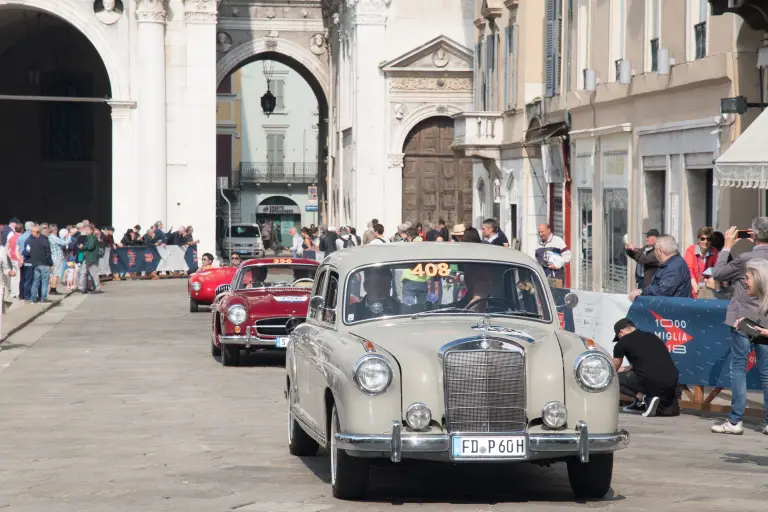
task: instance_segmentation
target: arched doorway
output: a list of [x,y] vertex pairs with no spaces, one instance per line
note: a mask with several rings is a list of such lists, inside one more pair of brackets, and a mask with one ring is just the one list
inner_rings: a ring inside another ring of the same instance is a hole
[[275,231],[279,230],[282,236],[281,240],[287,240],[290,238],[289,233],[290,228],[294,226],[297,230],[301,230],[302,211],[298,204],[290,198],[283,196],[271,196],[260,202],[256,209],[256,222],[260,225],[265,222],[271,222]]
[[27,220],[54,222],[63,225],[87,219],[103,225],[112,223],[112,121],[107,101],[111,96],[111,86],[108,74],[100,55],[86,36],[68,22],[49,13],[16,5],[0,7],[0,147],[0,180],[9,185],[0,202],[0,218],[5,219],[14,216]]
[[454,137],[454,124],[452,119],[447,117],[434,117],[423,121],[414,127],[406,139],[404,152],[402,218],[413,223],[436,223],[442,218],[450,226],[463,222],[471,222],[473,194],[471,159],[457,157],[451,148]]

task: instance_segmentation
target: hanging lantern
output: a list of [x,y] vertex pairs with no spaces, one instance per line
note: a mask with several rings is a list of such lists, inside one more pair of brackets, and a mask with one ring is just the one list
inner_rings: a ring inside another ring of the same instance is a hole
[[274,111],[276,107],[276,98],[269,89],[269,86],[267,91],[261,98],[261,106],[265,114],[269,117]]

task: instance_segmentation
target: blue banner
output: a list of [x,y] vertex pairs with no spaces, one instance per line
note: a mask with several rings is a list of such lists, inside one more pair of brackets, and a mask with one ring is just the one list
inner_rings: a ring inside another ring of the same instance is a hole
[[191,245],[187,247],[184,257],[187,266],[187,270],[194,272],[198,270],[198,250],[197,245]]
[[156,247],[152,246],[137,246],[135,247],[120,247],[111,251],[110,270],[114,273],[125,273],[154,272],[160,263],[161,258]]

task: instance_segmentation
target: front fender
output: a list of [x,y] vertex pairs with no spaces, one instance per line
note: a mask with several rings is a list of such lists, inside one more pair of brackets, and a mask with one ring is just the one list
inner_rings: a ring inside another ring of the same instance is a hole
[[[561,343],[563,354],[565,386],[565,402],[568,412],[568,425],[572,428],[579,421],[583,421],[587,424],[590,433],[612,433],[617,431],[618,425],[619,389],[618,380],[615,375],[609,388],[602,392],[595,393],[584,390],[577,382],[574,370],[574,363],[581,354],[590,350],[580,336],[569,332],[559,331],[557,335]],[[592,350],[598,351],[612,359],[605,349],[596,345]]]
[[325,375],[328,388],[332,392],[336,405],[342,430],[346,433],[363,434],[379,434],[391,432],[393,421],[402,421],[401,412],[401,368],[393,355],[377,346],[373,354],[378,354],[387,360],[392,370],[392,382],[385,392],[377,396],[369,396],[360,391],[354,381],[354,369],[359,359],[367,354],[359,338],[349,337],[341,337],[326,354],[326,368]]

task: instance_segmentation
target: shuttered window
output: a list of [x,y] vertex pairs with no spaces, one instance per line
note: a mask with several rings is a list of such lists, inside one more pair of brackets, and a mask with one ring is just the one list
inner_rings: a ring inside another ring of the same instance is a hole
[[482,44],[478,41],[475,45],[474,64],[474,108],[476,111],[481,109],[481,82],[480,78],[481,70]]
[[485,72],[486,76],[486,110],[494,110],[495,104],[495,89],[494,85],[495,65],[495,38],[492,34],[486,37],[486,68]]
[[545,49],[545,96],[551,97],[559,93],[560,85],[560,68],[562,48],[561,32],[560,29],[561,17],[560,0],[546,0],[546,26]]
[[285,110],[285,100],[284,96],[285,82],[284,80],[276,80],[272,82],[272,91],[276,98],[276,105],[275,110],[280,111]]
[[267,135],[267,161],[271,171],[274,172],[278,169],[280,169],[284,161],[284,145],[285,135],[281,133],[277,134],[271,133]]

